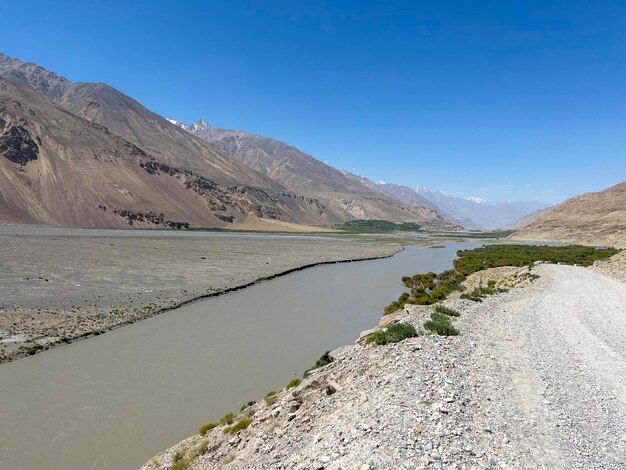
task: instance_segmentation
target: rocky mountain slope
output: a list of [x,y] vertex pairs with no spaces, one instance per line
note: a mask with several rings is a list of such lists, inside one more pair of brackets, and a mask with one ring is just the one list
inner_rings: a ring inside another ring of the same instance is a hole
[[561,203],[515,234],[514,237],[519,239],[548,240],[595,245],[607,245],[626,248],[626,181],[599,192],[580,195]]
[[503,228],[506,230],[520,230],[524,228],[537,220],[551,210],[551,208],[547,208],[534,211],[526,215]]
[[[139,148],[161,163],[182,171],[188,171],[213,183],[220,185],[257,188],[277,194],[284,193],[308,202],[297,204],[306,215],[287,207],[283,211],[278,211],[270,218],[291,223],[306,224],[330,224],[364,218],[419,222],[427,228],[453,228],[440,214],[425,208],[408,207],[388,198],[380,192],[351,188],[351,181],[336,170],[279,142],[265,139],[261,146],[244,157],[239,153],[233,157],[193,132],[188,132],[179,125],[161,117],[147,109],[135,100],[102,83],[75,83],[33,64],[28,63],[0,54],[0,76],[14,83],[31,88],[71,113],[103,126]],[[267,158],[273,152],[280,154],[287,148],[290,152],[281,163],[285,171],[273,172],[263,165]],[[240,218],[227,214],[217,226],[232,222],[241,223]],[[275,224],[252,222],[245,227],[275,227]],[[225,140],[215,143],[230,148]],[[253,217],[261,214],[251,210]],[[270,216],[266,210],[265,221]],[[329,191],[335,193],[327,198]],[[239,138],[230,136],[237,142]]]
[[405,186],[386,183],[382,183],[377,186],[384,192],[406,204],[423,204],[426,200],[430,207],[435,209],[449,218],[467,228],[476,229],[496,229],[503,228],[532,212],[547,208],[548,204],[535,201],[495,202],[489,202],[474,198],[465,199],[453,196],[444,192],[431,190],[421,187],[414,189]]
[[27,63],[0,54],[0,76],[10,81],[33,89],[72,113],[106,127],[113,132],[147,152],[162,162],[180,168],[189,169],[217,183],[230,184],[241,184],[280,189],[284,189],[269,178],[232,158],[206,142],[182,130],[165,119],[152,112],[133,99],[103,83],[74,83],[34,64]]
[[320,199],[326,206],[345,211],[354,219],[380,219],[396,221],[423,221],[438,225],[442,228],[454,228],[452,224],[448,223],[431,207],[401,204],[375,188],[369,188],[355,181],[342,172],[291,146],[277,140],[243,131],[215,128],[202,119],[191,125],[171,119],[170,122],[218,147],[225,152],[295,192]]
[[[0,78],[0,222],[37,223],[50,225],[92,227],[154,226],[179,228],[189,226],[222,227],[257,217],[309,224],[328,224],[342,220],[338,215],[329,211],[318,200],[289,192],[274,182],[261,186],[226,184],[209,179],[188,169],[168,165],[99,124],[81,118],[54,104],[42,95]],[[243,181],[263,182],[265,178],[249,168],[249,178],[242,176]]]

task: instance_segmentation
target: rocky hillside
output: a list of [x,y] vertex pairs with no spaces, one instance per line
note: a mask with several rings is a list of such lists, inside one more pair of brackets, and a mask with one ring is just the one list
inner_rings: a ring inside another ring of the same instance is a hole
[[551,208],[547,208],[545,209],[537,210],[530,213],[508,225],[502,228],[508,230],[515,230],[517,231],[522,229],[535,222],[541,217],[551,210]]
[[[189,130],[152,112],[133,99],[103,83],[74,83],[34,64],[28,63],[0,54],[0,76],[16,84],[31,88],[57,105],[77,116],[101,125],[140,149],[160,163],[181,171],[188,171],[214,184],[235,187],[257,188],[265,193],[284,194],[272,202],[276,210],[257,211],[252,209],[255,203],[243,211],[253,217],[299,224],[332,224],[354,219],[370,218],[421,223],[426,228],[454,228],[441,215],[429,209],[404,206],[377,191],[364,190],[334,169],[284,144],[265,138],[260,144],[256,139],[260,137],[247,135],[243,144],[238,132],[214,144],[207,142],[206,135],[200,135],[200,127]],[[209,223],[210,227],[242,223],[240,217],[226,210],[219,222]],[[279,166],[283,165],[283,171],[270,171],[266,164],[269,155],[285,155]],[[244,153],[236,151],[231,156],[219,147],[232,151],[231,139],[238,146],[255,149]],[[242,227],[277,227],[274,223],[247,221]],[[290,202],[279,209],[280,197],[286,196]],[[294,198],[299,199],[297,211],[293,204]],[[10,217],[16,220],[21,216],[15,214]],[[194,218],[190,223],[195,224],[198,219]],[[139,208],[129,208],[137,213]],[[213,220],[208,216],[203,219]]]
[[[101,227],[224,227],[256,217],[309,224],[328,224],[342,219],[316,199],[295,194],[272,182],[265,187],[242,184],[225,184],[208,178],[187,168],[168,165],[99,124],[81,118],[54,104],[42,95],[0,78],[0,222],[33,223],[62,226]],[[255,180],[256,171],[248,169],[249,178],[242,176],[243,181]],[[266,178],[259,174],[258,183]]]
[[218,147],[225,152],[283,185],[291,191],[318,198],[328,207],[348,212],[353,219],[378,219],[396,221],[422,221],[437,225],[441,228],[455,228],[449,223],[431,207],[403,204],[375,188],[369,188],[349,177],[344,173],[285,143],[263,136],[251,134],[244,131],[215,128],[202,119],[190,126],[181,121],[169,120],[190,133],[203,139]]
[[533,269],[534,279],[525,268],[504,268],[504,284],[517,286],[505,293],[489,296],[479,303],[461,300],[445,301],[461,315],[452,321],[461,334],[447,337],[428,334],[422,328],[432,308],[412,305],[381,320],[382,327],[398,322],[413,325],[421,335],[377,347],[359,342],[329,353],[331,363],[314,370],[300,384],[292,384],[229,417],[203,428],[204,435],[193,436],[147,462],[141,470],[238,468],[243,469],[548,469],[552,470],[623,469],[626,456],[623,439],[626,428],[626,408],[622,394],[626,362],[623,358],[622,318],[626,286],[581,267],[542,264]]
[[571,198],[542,215],[538,219],[515,234],[514,238],[523,239],[556,241],[594,245],[605,245],[626,248],[626,183],[621,183],[603,191],[585,194]]
[[284,189],[269,178],[232,158],[206,142],[182,130],[165,119],[152,112],[133,99],[103,83],[75,83],[33,64],[28,63],[0,54],[0,76],[17,84],[31,88],[55,103],[74,114],[104,126],[121,137],[145,151],[164,163],[179,168],[188,169],[217,183],[248,185],[280,189]]

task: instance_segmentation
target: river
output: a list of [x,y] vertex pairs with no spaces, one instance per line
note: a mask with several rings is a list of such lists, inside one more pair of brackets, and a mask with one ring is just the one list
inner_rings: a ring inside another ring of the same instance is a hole
[[411,246],[393,257],[379,260],[314,267],[215,298],[210,298],[80,342],[55,348],[37,355],[0,366],[0,468],[19,470],[45,469],[52,470],[112,470],[135,469],[156,453],[195,433],[202,424],[217,420],[229,410],[237,411],[243,402],[262,398],[267,391],[278,389],[312,365],[323,352],[354,341],[360,332],[376,325],[384,306],[404,291],[400,278],[404,275],[449,269],[458,249],[474,248],[478,243],[449,243],[439,249]]

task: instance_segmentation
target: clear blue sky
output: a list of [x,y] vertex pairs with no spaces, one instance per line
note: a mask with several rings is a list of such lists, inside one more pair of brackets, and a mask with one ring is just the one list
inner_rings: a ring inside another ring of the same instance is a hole
[[75,81],[105,81],[162,115],[192,121],[201,117],[220,127],[243,129],[281,139],[334,166],[377,179],[414,186],[418,184],[464,196],[478,196],[488,199],[535,199],[554,202],[581,192],[599,190],[626,179],[626,2],[598,1],[311,1],[40,1],[0,3],[0,52],[37,63]]

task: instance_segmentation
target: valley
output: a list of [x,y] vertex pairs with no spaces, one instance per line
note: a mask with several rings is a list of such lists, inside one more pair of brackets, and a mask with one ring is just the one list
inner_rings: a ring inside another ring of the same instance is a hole
[[0,306],[0,363],[98,334],[172,309],[192,300],[222,293],[307,266],[347,260],[384,257],[397,253],[406,242],[399,239],[380,240],[375,237],[249,234],[201,232],[57,229],[20,227],[0,227],[0,280],[2,287]]

